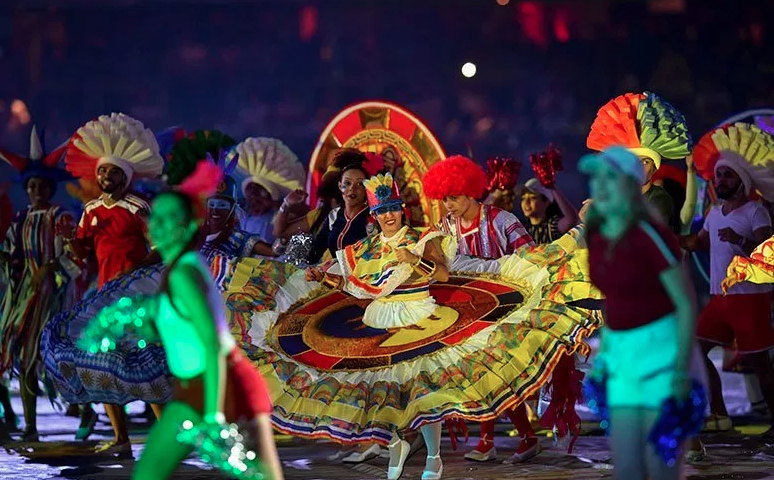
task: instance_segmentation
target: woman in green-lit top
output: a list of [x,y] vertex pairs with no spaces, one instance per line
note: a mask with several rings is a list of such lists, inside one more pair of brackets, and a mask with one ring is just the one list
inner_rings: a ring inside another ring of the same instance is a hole
[[[215,167],[207,168],[203,162],[189,180],[184,181],[179,190],[161,193],[153,203],[149,224],[150,238],[167,267],[150,317],[163,344],[170,370],[174,378],[174,397],[150,432],[145,449],[132,474],[134,480],[160,480],[170,478],[183,459],[195,448],[177,438],[182,430],[203,429],[202,423],[216,429],[228,422],[242,420],[251,422],[252,430],[265,471],[273,480],[282,480],[283,476],[273,441],[270,418],[272,407],[265,383],[260,375],[242,355],[229,331],[225,317],[221,294],[211,278],[208,268],[195,250],[204,209],[198,200],[214,177],[219,179],[220,171]],[[111,314],[110,307],[101,312],[100,318]],[[264,478],[256,474],[247,478]],[[123,299],[124,307],[130,301]]]

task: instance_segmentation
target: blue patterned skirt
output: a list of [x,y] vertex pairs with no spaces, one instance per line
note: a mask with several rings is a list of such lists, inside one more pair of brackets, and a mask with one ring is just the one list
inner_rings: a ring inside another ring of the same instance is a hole
[[47,375],[65,401],[75,404],[92,403],[106,403],[122,405],[137,400],[153,403],[165,403],[171,399],[173,390],[164,350],[160,343],[150,343],[143,348],[138,348],[136,337],[129,335],[123,338],[113,352],[94,354],[78,349],[76,343],[82,331],[101,310],[125,296],[132,297],[157,294],[164,268],[162,264],[141,268],[107,283],[98,291],[77,303],[70,311],[58,313],[46,326],[42,334],[40,349]]

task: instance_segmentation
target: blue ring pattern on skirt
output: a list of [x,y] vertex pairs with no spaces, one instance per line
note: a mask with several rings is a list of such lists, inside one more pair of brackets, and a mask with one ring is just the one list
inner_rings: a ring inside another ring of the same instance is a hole
[[123,339],[116,350],[107,353],[91,354],[76,348],[76,342],[81,332],[92,318],[103,308],[112,304],[124,296],[151,295],[157,293],[164,268],[163,263],[148,267],[144,267],[107,283],[97,292],[79,302],[69,311],[58,314],[45,326],[41,339],[41,353],[47,374],[64,400],[72,404],[95,403],[125,404],[137,400],[153,403],[165,403],[171,399],[173,391],[164,348],[160,343],[150,343],[142,349],[137,346],[137,339],[130,335]]

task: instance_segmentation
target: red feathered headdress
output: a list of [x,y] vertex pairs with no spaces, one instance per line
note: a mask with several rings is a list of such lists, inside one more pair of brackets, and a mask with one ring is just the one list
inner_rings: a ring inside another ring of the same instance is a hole
[[465,196],[480,199],[485,195],[487,184],[487,176],[482,167],[469,159],[460,155],[456,155],[434,164],[428,170],[422,178],[424,193],[428,198],[440,200],[450,196]]

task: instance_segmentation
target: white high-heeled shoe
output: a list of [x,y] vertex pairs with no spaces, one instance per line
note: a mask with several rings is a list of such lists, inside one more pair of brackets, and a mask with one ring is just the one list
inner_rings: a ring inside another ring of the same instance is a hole
[[442,476],[443,470],[443,464],[441,460],[440,454],[432,456],[428,455],[427,460],[439,460],[439,468],[437,472],[425,469],[422,474],[421,480],[440,480]]
[[390,459],[387,474],[389,480],[397,480],[402,476],[406,460],[407,460],[410,450],[410,445],[406,440],[399,439],[389,445]]

